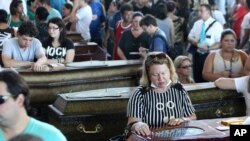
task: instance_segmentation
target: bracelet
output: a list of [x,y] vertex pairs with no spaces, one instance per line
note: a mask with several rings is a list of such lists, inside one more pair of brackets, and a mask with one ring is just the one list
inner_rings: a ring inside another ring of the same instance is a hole
[[125,127],[125,129],[123,135],[126,140],[131,134],[131,129],[134,124],[139,122],[140,121],[135,121],[130,123]]

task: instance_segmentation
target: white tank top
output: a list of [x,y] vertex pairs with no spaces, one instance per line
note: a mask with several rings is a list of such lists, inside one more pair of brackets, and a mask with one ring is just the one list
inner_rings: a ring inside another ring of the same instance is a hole
[[231,70],[231,72],[235,73],[239,73],[241,72],[243,68],[243,64],[240,56],[238,57],[240,58],[235,61],[231,62],[232,61],[225,60],[223,59],[220,53],[220,50],[219,50],[215,52],[215,56],[213,62],[213,72],[215,73],[224,71],[228,71]]

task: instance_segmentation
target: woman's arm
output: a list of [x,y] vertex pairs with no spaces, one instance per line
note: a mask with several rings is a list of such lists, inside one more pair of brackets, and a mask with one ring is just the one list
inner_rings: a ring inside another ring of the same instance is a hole
[[118,46],[117,50],[118,54],[119,57],[123,60],[127,60],[127,59],[120,47]]
[[215,86],[216,86],[221,89],[228,89],[235,90],[236,88],[235,84],[235,80],[232,78],[220,78],[218,79],[214,82]]
[[132,123],[134,123],[131,127],[131,131],[134,131],[138,134],[140,134],[144,136],[146,135],[150,135],[150,131],[149,127],[146,123],[142,122],[143,121],[139,118],[137,118],[129,117],[128,120],[128,125]]
[[69,49],[68,51],[67,49],[66,57],[64,61],[61,63],[68,63],[73,62],[75,55],[75,49]]

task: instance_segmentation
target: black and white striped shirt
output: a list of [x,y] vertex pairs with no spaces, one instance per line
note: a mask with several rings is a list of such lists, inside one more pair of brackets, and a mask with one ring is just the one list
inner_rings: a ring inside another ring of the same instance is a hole
[[165,92],[163,93],[159,93],[155,92],[151,87],[149,90],[144,90],[142,86],[139,86],[134,92],[131,96],[128,103],[127,110],[127,116],[130,117],[137,118],[141,118],[143,122],[147,123],[151,128],[158,127],[160,127],[164,125],[163,119],[165,118],[170,119],[170,117],[179,118],[187,117],[188,116],[192,115],[195,111],[195,110],[188,95],[186,90],[182,88],[180,90],[172,86]]

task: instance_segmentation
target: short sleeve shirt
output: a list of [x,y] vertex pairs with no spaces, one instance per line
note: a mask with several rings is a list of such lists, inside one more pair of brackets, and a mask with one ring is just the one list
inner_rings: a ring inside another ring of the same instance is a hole
[[[34,135],[39,137],[44,141],[67,141],[66,137],[63,135],[61,131],[52,125],[48,124],[49,123],[42,122],[31,117],[26,127],[23,132],[23,133],[28,134]],[[1,127],[0,129],[0,141],[6,141],[6,140],[4,136]]]
[[44,54],[44,50],[41,43],[38,39],[34,38],[33,39],[29,47],[28,46],[25,50],[21,49],[18,43],[18,39],[16,38],[12,38],[4,42],[3,47],[2,54],[10,56],[13,59],[19,61],[27,61],[34,62],[36,58],[37,59]]
[[65,39],[59,47],[53,47],[52,43],[47,40],[46,39],[43,43],[43,47],[45,48],[45,52],[48,59],[52,59],[63,58],[65,59],[67,51],[71,49],[74,49],[74,46],[72,41],[68,39]]
[[249,76],[243,76],[245,77],[241,77],[235,78],[235,86],[238,93],[242,93],[244,95],[245,101],[247,107],[246,108],[246,114],[249,115],[250,115],[250,94],[248,90],[249,80]]
[[89,40],[91,38],[90,35],[90,26],[92,19],[92,14],[93,16],[91,8],[88,4],[87,6],[81,8],[77,11],[76,16],[78,20],[77,19],[76,26],[76,31],[81,34],[84,39],[85,40]]

